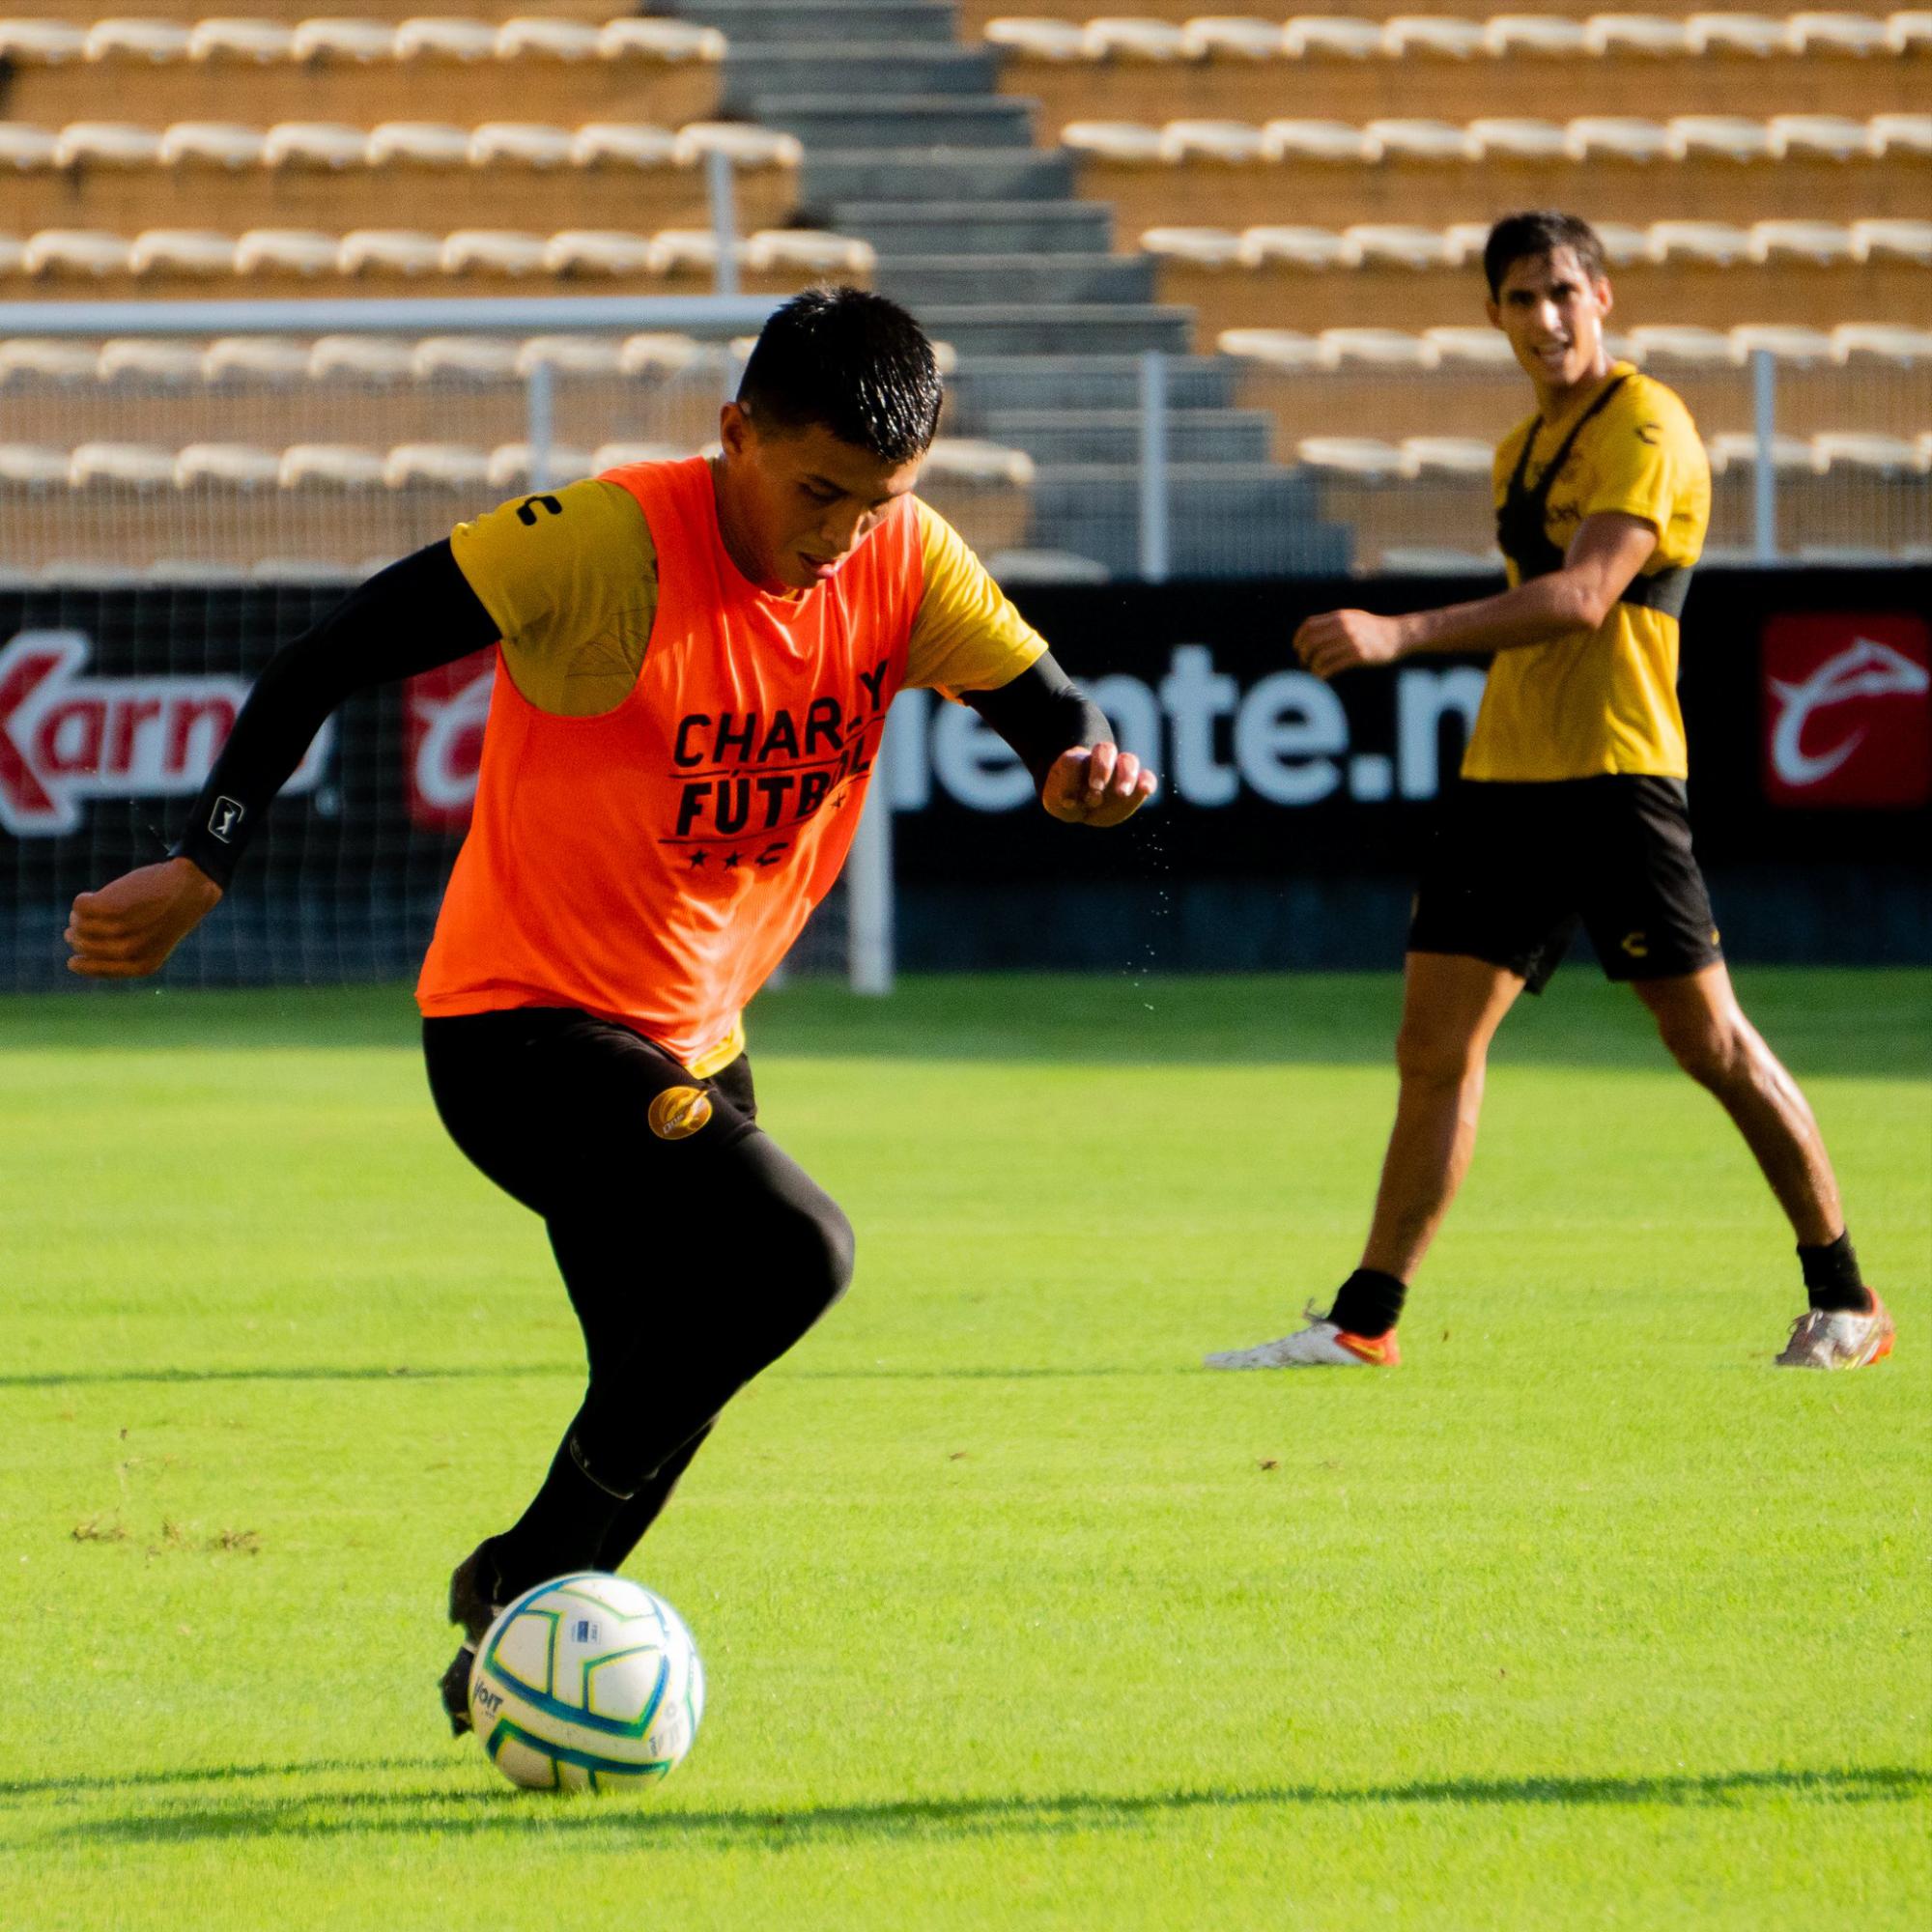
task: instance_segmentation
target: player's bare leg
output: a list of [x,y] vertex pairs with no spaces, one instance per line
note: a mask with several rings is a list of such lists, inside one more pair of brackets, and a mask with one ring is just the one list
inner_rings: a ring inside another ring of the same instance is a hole
[[[1633,982],[1658,1024],[1661,1036],[1682,1069],[1719,1100],[1740,1131],[1794,1229],[1802,1258],[1849,1253],[1838,1185],[1817,1123],[1802,1091],[1743,1012],[1724,964],[1718,962],[1693,975]],[[1891,1352],[1893,1322],[1879,1298],[1858,1281],[1853,1261],[1843,1294],[1813,1297],[1813,1308],[1796,1323],[1780,1365],[1830,1368],[1864,1366]]]
[[1421,1263],[1462,1183],[1474,1149],[1485,1082],[1488,1045],[1525,982],[1505,968],[1461,955],[1415,952],[1407,954],[1404,1011],[1396,1055],[1401,1083],[1396,1121],[1389,1140],[1362,1265],[1407,1283]]
[[[1490,1041],[1525,982],[1516,973],[1468,956],[1411,952],[1406,957],[1404,1011],[1396,1048],[1400,1086],[1397,1115],[1386,1151],[1369,1237],[1355,1282],[1366,1272],[1391,1283],[1393,1295],[1413,1277],[1458,1190],[1474,1151]],[[1390,1318],[1376,1334],[1360,1333],[1338,1299],[1338,1311],[1274,1342],[1208,1356],[1207,1365],[1217,1368],[1382,1365],[1397,1361]]]

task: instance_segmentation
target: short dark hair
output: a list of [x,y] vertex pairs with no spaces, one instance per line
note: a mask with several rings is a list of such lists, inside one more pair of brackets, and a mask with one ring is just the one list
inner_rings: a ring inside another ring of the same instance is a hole
[[1605,274],[1605,256],[1601,239],[1585,219],[1566,213],[1546,210],[1512,213],[1497,221],[1491,229],[1484,247],[1483,266],[1492,300],[1497,299],[1507,271],[1520,260],[1547,258],[1566,246],[1573,251],[1585,276],[1594,281]]
[[746,366],[736,398],[754,418],[794,430],[815,425],[885,461],[899,465],[922,456],[936,435],[942,401],[941,382],[932,344],[911,313],[885,297],[849,287],[810,290],[785,302],[767,320]]

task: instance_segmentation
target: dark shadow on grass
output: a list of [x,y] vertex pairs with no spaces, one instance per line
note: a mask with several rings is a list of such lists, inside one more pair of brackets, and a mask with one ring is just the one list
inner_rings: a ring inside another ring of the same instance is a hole
[[426,1755],[411,1758],[316,1760],[298,1763],[187,1767],[115,1775],[77,1774],[41,1778],[0,1779],[0,1800],[86,1792],[124,1794],[149,1789],[202,1783],[225,1783],[262,1778],[434,1770],[446,1764],[446,1757]]
[[[582,1378],[582,1367],[569,1364],[521,1364],[490,1367],[405,1368],[272,1367],[197,1370],[166,1368],[149,1370],[47,1372],[0,1375],[0,1389],[252,1382],[395,1382],[543,1378]],[[881,1368],[780,1370],[767,1378],[772,1381],[1086,1379],[1134,1378],[1200,1373],[1191,1361],[1164,1367],[1026,1367]]]
[[285,1798],[74,1823],[54,1835],[143,1844],[256,1837],[415,1834],[442,1837],[545,1829],[631,1843],[693,1841],[730,1849],[847,1838],[982,1837],[1008,1833],[1061,1834],[1134,1828],[1190,1812],[1363,1805],[1726,1807],[1768,1798],[1836,1804],[1902,1803],[1932,1791],[1932,1774],[1902,1766],[1856,1770],[1775,1771],[1682,1776],[1418,1780],[1352,1786],[1291,1785],[1118,1794],[1075,1793],[1040,1797],[908,1799],[798,1809],[720,1807],[680,1809],[544,1802],[499,1786]]
[[241,1382],[336,1382],[430,1381],[559,1376],[582,1378],[582,1368],[570,1365],[519,1364],[441,1368],[301,1366],[218,1369],[166,1368],[65,1372],[51,1371],[0,1376],[0,1388],[50,1388],[120,1385],[160,1385]]

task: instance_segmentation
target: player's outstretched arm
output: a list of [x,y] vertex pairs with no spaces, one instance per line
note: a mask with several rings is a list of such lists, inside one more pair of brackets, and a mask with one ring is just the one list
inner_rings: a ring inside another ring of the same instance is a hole
[[1017,676],[997,690],[962,692],[961,696],[1002,736],[1033,772],[1043,809],[1060,820],[1104,829],[1123,823],[1153,794],[1157,781],[1133,753],[1119,750],[1108,720],[1047,652]]
[[1544,643],[1563,636],[1598,628],[1657,547],[1659,532],[1651,523],[1617,511],[1585,517],[1571,543],[1562,568],[1489,598],[1395,616],[1350,609],[1324,612],[1307,618],[1294,634],[1293,648],[1308,669],[1326,680],[1347,669],[1430,653],[1493,653]]
[[166,861],[136,869],[75,898],[64,936],[71,951],[68,969],[85,978],[137,978],[157,972],[176,946],[218,903],[252,835],[327,718],[351,693],[455,661],[496,640],[498,628],[459,570],[445,539],[377,574],[272,659],[255,685],[190,814],[187,830]]

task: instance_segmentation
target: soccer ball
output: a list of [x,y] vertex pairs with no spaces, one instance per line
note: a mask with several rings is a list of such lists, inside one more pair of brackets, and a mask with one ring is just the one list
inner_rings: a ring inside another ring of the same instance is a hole
[[703,1668],[688,1628],[668,1604],[639,1583],[593,1571],[559,1577],[525,1592],[501,1611],[478,1645],[468,1690],[472,1725],[490,1758],[511,1781],[529,1788],[598,1791],[639,1788],[666,1777],[690,1750],[701,1717],[705,1693]]

